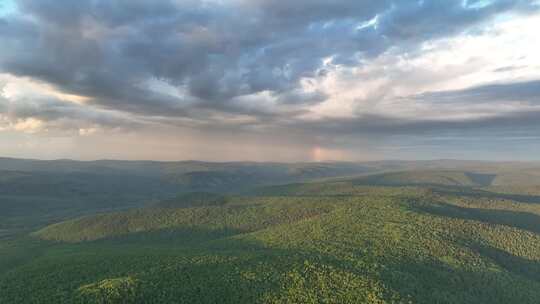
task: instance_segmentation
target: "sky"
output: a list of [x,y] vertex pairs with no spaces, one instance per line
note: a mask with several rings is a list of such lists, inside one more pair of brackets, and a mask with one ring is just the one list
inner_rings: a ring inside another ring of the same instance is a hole
[[0,156],[46,159],[126,159],[235,161],[356,161],[390,159],[409,159],[540,160],[540,1],[530,0],[378,0],[307,0],[285,1],[257,0],[0,0]]

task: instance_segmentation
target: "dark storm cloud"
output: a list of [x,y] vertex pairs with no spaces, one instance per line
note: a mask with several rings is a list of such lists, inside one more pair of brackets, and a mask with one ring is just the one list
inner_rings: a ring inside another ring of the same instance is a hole
[[540,104],[540,80],[533,80],[533,81],[509,83],[494,84],[479,86],[462,90],[424,93],[416,97],[416,99],[435,103],[439,102],[454,103],[458,102],[465,103],[470,103],[503,102],[508,102],[515,101],[535,103]]
[[[458,33],[499,13],[510,11],[526,13],[539,8],[530,1],[498,0],[485,7],[463,6],[461,1],[307,1],[274,1],[264,0],[217,2],[198,1],[88,0],[75,1],[59,0],[19,0],[18,13],[4,18],[0,25],[0,69],[4,72],[41,80],[54,85],[64,92],[90,97],[93,103],[104,107],[141,114],[165,116],[204,116],[207,111],[269,115],[268,111],[256,110],[256,103],[244,110],[233,102],[236,97],[268,91],[279,104],[300,106],[325,101],[324,93],[307,93],[302,91],[298,82],[302,77],[323,77],[322,60],[331,56],[335,64],[358,65],[358,54],[367,58],[379,55],[390,47],[413,49],[426,40]],[[146,85],[151,78],[185,90],[181,95],[165,94]],[[366,24],[370,20],[377,24]]]
[[399,2],[404,5],[396,5],[392,7],[388,13],[383,15],[381,19],[381,31],[388,37],[392,39],[416,40],[426,39],[455,33],[460,31],[465,27],[473,25],[480,21],[490,17],[498,13],[510,10],[515,10],[524,13],[537,9],[536,5],[531,1],[509,0],[495,0],[484,6],[476,7],[475,3],[487,1],[465,1],[465,7],[463,1],[417,1],[417,5],[405,4],[405,1]]
[[495,135],[501,132],[506,132],[510,130],[524,132],[528,134],[536,134],[540,129],[540,109],[533,111],[518,111],[510,113],[494,115],[489,117],[483,117],[464,119],[433,119],[425,118],[409,119],[398,117],[379,115],[363,115],[359,117],[343,119],[331,118],[316,122],[295,123],[295,128],[305,130],[304,132],[327,136],[331,138],[341,137],[357,137],[361,138],[370,137],[410,135],[435,135],[448,132],[456,132],[469,135],[477,134],[490,134]]

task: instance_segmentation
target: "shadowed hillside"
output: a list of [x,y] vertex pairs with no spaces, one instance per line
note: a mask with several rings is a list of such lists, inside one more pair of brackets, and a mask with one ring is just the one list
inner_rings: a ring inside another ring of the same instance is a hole
[[431,185],[454,186],[489,186],[496,175],[492,175],[459,171],[410,171],[405,172],[396,172],[377,175],[372,175],[352,181],[357,184],[390,186],[393,185]]
[[372,170],[362,165],[349,163],[303,163],[293,164],[240,162],[232,163],[214,163],[194,161],[174,162],[132,161],[117,161],[107,160],[84,162],[67,160],[45,161],[0,158],[0,235],[9,235],[21,230],[33,229],[57,221],[82,215],[150,205],[158,201],[170,199],[169,203],[180,194],[196,192],[235,193],[245,191],[251,187],[283,183],[294,181],[303,181],[319,178],[359,174]]

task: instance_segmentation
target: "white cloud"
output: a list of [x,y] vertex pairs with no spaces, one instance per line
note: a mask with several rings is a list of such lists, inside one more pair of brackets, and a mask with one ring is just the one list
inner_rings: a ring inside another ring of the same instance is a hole
[[95,134],[98,132],[99,132],[99,128],[93,127],[89,127],[91,128],[80,128],[79,131],[79,135],[82,136],[87,136]]
[[312,107],[310,115],[305,115],[303,119],[316,119],[326,117],[352,117],[364,114],[377,114],[411,118],[456,119],[482,117],[515,111],[532,109],[530,105],[514,100],[509,100],[493,104],[475,105],[466,100],[454,104],[441,106],[437,103],[419,103],[415,99],[402,98],[424,92],[435,91],[456,90],[491,83],[520,81],[540,78],[540,41],[537,30],[540,25],[540,15],[532,15],[527,17],[511,18],[496,21],[484,28],[484,33],[480,35],[463,34],[455,37],[425,42],[420,53],[404,54],[398,50],[392,49],[372,60],[355,67],[331,66],[328,61],[326,67],[329,71],[327,77],[313,80],[316,88],[331,96],[326,102]]
[[84,104],[88,102],[91,99],[88,97],[62,92],[49,84],[37,81],[27,77],[18,77],[10,74],[0,73],[0,84],[2,84],[1,96],[9,100],[22,99],[53,98],[69,103]]
[[10,122],[8,127],[6,127],[6,129],[10,129],[21,132],[28,133],[32,134],[44,130],[45,126],[45,124],[43,121],[36,118],[30,117],[31,118],[19,119],[18,119],[14,122]]

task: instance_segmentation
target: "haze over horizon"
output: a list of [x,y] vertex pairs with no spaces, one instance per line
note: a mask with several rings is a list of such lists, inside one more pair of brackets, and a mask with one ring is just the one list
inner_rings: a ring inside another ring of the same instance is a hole
[[336,1],[198,0],[128,1],[82,0],[0,0],[0,156],[39,159],[119,159],[236,161],[355,161],[388,159],[419,160],[423,159],[540,160],[540,37],[540,1],[523,0],[397,1]]
[[468,163],[481,164],[522,164],[526,165],[533,164],[533,165],[540,164],[540,160],[512,160],[508,159],[490,160],[465,159],[446,159],[442,158],[422,159],[379,159],[347,160],[324,159],[316,160],[281,160],[249,160],[241,159],[219,160],[205,159],[201,158],[197,159],[169,159],[159,160],[147,158],[134,158],[130,159],[114,158],[90,158],[86,159],[76,158],[47,158],[10,156],[0,155],[0,160],[12,161],[49,162],[53,163],[62,161],[88,163],[97,162],[131,162],[135,163],[140,162],[171,163],[183,163],[196,162],[210,164],[233,163],[274,164],[322,164],[358,164],[381,163],[415,163],[419,164],[432,162],[436,164],[435,168],[441,168],[436,166],[446,163],[454,163],[463,165]]

